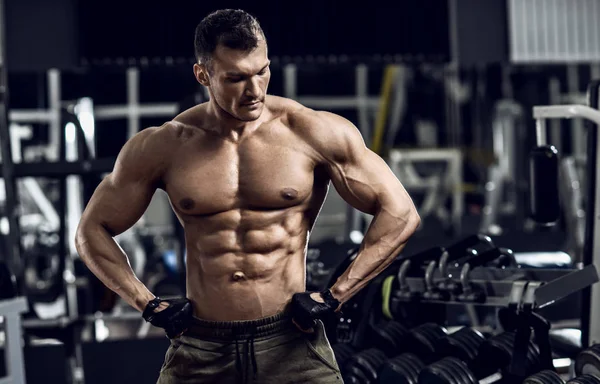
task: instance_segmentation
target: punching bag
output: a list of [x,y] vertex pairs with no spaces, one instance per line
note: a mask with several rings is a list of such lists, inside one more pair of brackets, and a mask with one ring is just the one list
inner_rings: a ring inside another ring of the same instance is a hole
[[534,221],[543,225],[551,225],[558,221],[560,214],[559,191],[559,165],[558,152],[554,146],[548,145],[536,147],[530,154],[530,198],[531,216]]

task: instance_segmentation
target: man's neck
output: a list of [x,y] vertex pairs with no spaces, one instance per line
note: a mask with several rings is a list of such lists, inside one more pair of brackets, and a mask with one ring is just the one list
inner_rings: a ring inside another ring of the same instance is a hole
[[236,142],[245,134],[254,130],[264,121],[262,115],[259,119],[252,121],[243,121],[235,118],[221,108],[211,99],[208,106],[208,111],[209,119],[212,123],[210,129],[214,132],[223,137]]

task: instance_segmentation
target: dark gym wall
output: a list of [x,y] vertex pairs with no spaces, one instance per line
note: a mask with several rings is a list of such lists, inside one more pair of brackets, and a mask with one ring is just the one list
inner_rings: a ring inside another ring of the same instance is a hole
[[450,0],[452,27],[456,37],[455,44],[452,48],[452,55],[457,62],[464,66],[508,61],[508,37],[506,0]]
[[269,39],[270,55],[277,56],[331,55],[356,55],[393,54],[418,56],[422,58],[437,57],[441,61],[449,56],[447,0],[433,0],[385,2],[381,0],[371,1],[368,6],[352,7],[341,1],[306,0],[301,2],[267,1],[256,2],[236,1],[151,1],[130,0],[126,1],[46,0],[7,0],[7,27],[9,64],[11,70],[28,71],[54,67],[65,69],[84,59],[89,60],[111,58],[193,57],[193,35],[196,24],[211,11],[222,8],[243,8],[259,18]]
[[44,71],[52,67],[62,69],[72,68],[79,64],[78,37],[76,26],[77,11],[76,0],[5,0],[7,65],[9,71]]

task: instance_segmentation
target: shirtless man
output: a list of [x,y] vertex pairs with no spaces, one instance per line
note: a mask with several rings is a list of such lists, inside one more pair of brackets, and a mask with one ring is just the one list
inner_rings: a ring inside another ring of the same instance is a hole
[[[328,383],[343,382],[320,317],[337,309],[386,268],[398,254],[421,222],[411,199],[384,161],[365,146],[362,136],[354,125],[336,114],[309,109],[291,100],[266,94],[270,76],[266,39],[257,20],[241,10],[221,10],[208,15],[197,27],[195,38],[197,61],[193,68],[197,81],[209,90],[210,101],[188,109],[170,122],[141,131],[123,146],[112,173],[101,182],[82,216],[76,238],[77,248],[84,262],[99,279],[156,326],[164,328],[171,341],[160,374],[159,383],[226,383],[243,382],[272,383]],[[132,227],[145,211],[157,187],[165,190],[185,231],[187,254],[187,298],[167,300],[157,298],[137,279],[113,237]],[[323,292],[305,292],[307,241],[331,182],[348,204],[374,216],[355,260],[333,286]]]

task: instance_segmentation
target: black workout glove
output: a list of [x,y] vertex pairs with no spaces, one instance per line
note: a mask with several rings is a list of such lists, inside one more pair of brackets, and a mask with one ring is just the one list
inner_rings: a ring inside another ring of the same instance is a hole
[[[166,332],[167,336],[171,339],[181,335],[187,330],[191,323],[193,314],[193,310],[190,299],[184,298],[163,300],[157,297],[149,302],[143,312],[142,317],[148,322],[157,327],[163,328]],[[153,311],[163,302],[169,303],[168,307],[158,312]]]
[[310,295],[315,292],[304,292],[294,294],[291,301],[291,312],[293,321],[300,330],[307,332],[315,326],[315,320],[335,311],[339,307],[340,302],[332,296],[331,292],[328,288],[327,290],[320,292],[320,294],[324,301],[324,303],[318,302],[312,299]]

